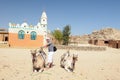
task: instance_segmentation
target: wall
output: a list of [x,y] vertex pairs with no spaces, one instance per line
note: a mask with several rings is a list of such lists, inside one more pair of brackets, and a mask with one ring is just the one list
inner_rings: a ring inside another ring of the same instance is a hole
[[9,33],[9,43],[10,47],[38,47],[43,46],[43,36],[41,35],[37,35],[37,36],[36,40],[31,40],[30,35],[31,34],[25,34],[25,38],[23,39],[18,39],[18,34],[14,33]]
[[8,32],[2,32],[4,33],[0,32],[0,42],[7,42],[8,40]]
[[59,49],[72,50],[87,51],[106,51],[106,47],[100,46],[67,46],[61,45],[57,45],[55,46]]
[[3,34],[0,34],[0,41],[3,41]]
[[109,43],[109,47],[116,48],[120,48],[120,40],[110,40]]
[[120,48],[120,41],[118,41],[118,48]]

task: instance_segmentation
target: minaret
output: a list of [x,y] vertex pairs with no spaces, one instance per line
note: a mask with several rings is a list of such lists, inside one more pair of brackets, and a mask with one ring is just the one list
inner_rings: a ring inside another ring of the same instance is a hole
[[41,18],[41,26],[46,28],[47,26],[47,16],[45,11],[43,11]]
[[43,11],[41,18],[41,26],[44,32],[44,44],[46,44],[47,32],[47,16],[45,11]]

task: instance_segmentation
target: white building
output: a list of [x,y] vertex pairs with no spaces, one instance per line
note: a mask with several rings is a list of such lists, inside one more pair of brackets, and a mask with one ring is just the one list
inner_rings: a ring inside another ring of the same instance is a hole
[[45,11],[43,11],[42,15],[38,23],[36,24],[38,25],[32,26],[34,25],[30,25],[25,22],[21,24],[19,24],[9,23],[9,42],[10,46],[26,47],[38,47],[42,46],[46,44],[47,30],[47,16]]

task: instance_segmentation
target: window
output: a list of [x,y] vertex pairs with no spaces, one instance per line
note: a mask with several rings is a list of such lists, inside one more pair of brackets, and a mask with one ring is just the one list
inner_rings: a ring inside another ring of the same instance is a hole
[[18,38],[20,39],[24,39],[25,35],[25,32],[22,30],[21,29],[18,33]]
[[45,27],[45,25],[42,26]]
[[104,41],[105,44],[109,44],[109,41]]
[[32,31],[31,34],[31,40],[36,40],[37,33],[34,31]]
[[45,19],[42,20],[45,21]]

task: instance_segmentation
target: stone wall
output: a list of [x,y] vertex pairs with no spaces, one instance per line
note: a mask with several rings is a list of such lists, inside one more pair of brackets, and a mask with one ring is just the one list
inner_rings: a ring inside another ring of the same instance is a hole
[[111,40],[110,39],[109,44],[108,46],[114,48],[120,48],[120,40]]
[[68,46],[60,45],[55,46],[59,49],[64,49],[69,50],[67,49],[73,50],[86,51],[105,51],[106,49],[106,47],[101,46],[103,47],[97,46]]

